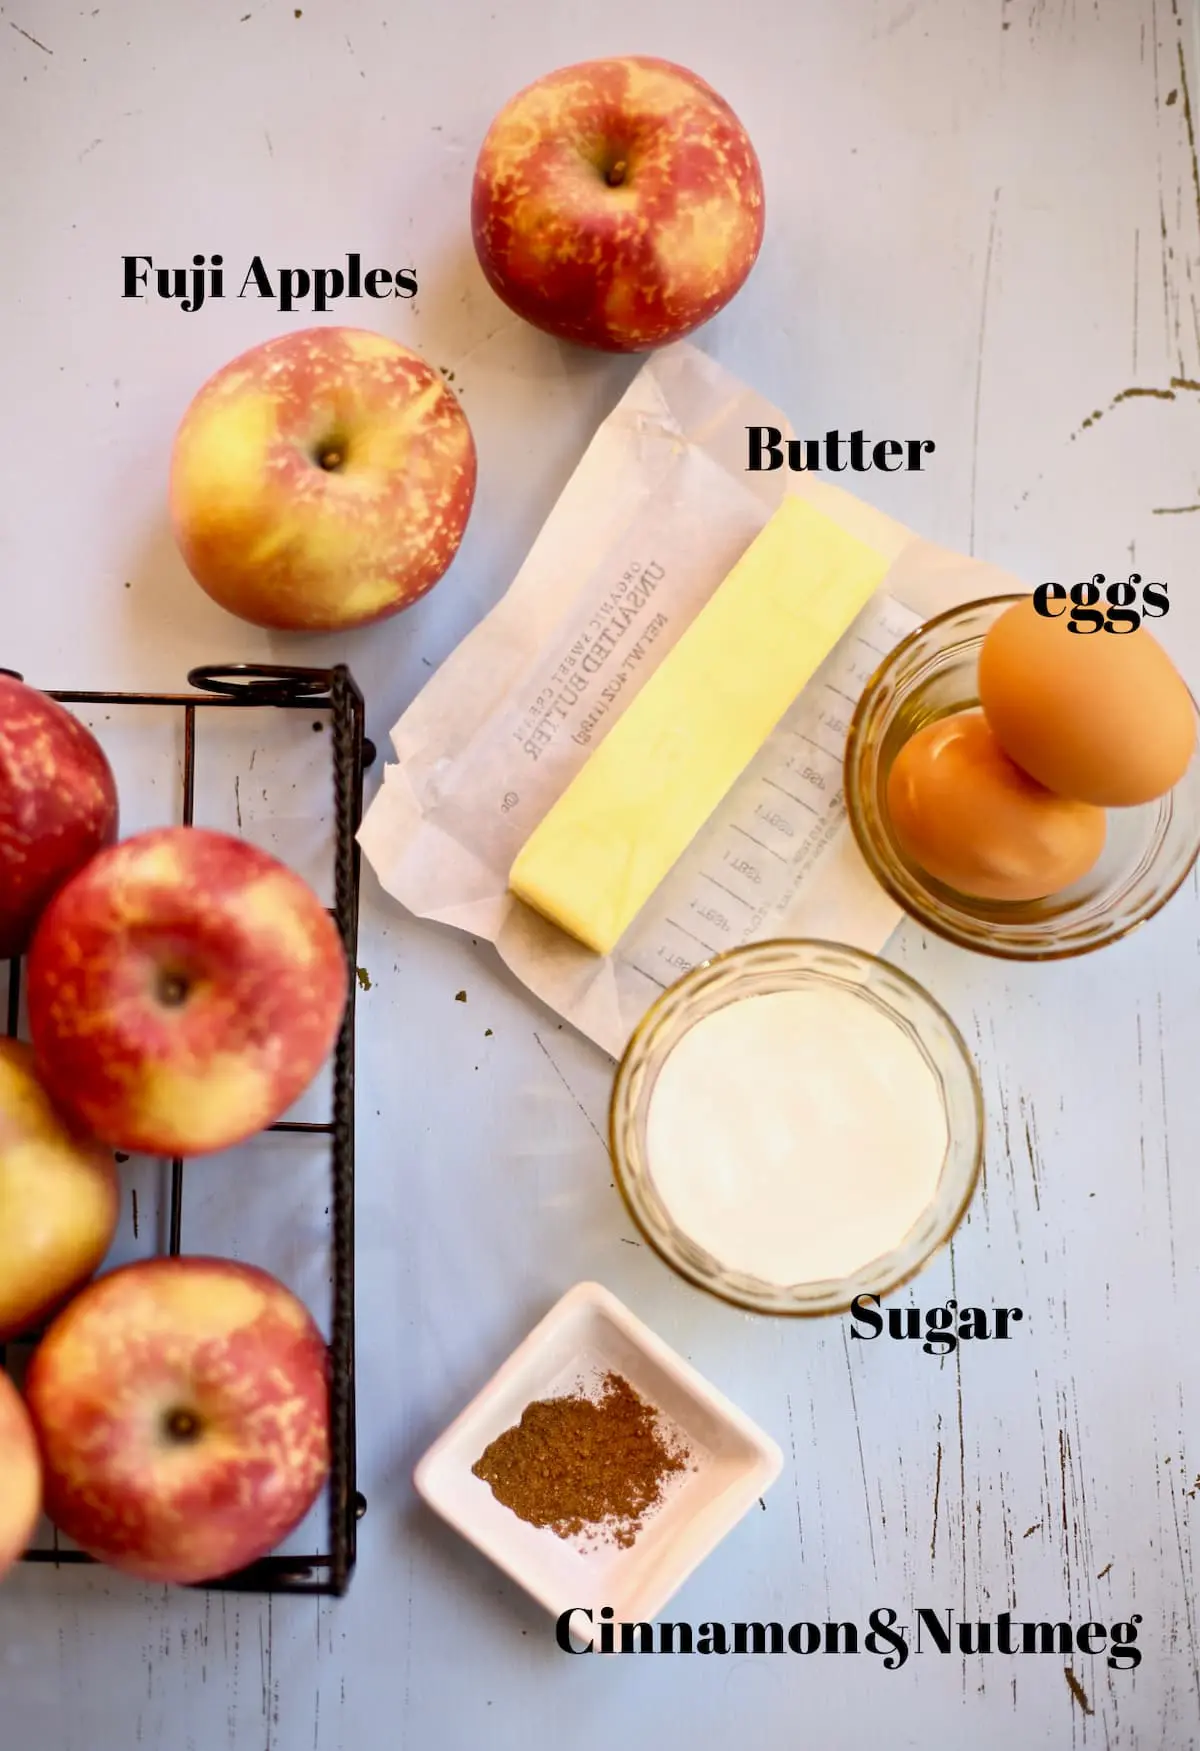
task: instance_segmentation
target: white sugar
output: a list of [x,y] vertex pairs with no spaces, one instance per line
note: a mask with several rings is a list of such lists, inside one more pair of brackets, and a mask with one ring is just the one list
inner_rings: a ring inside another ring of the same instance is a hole
[[933,1201],[947,1147],[947,1127],[938,1080],[915,1041],[873,1003],[846,990],[812,986],[743,998],[704,1017],[681,1038],[659,1071],[647,1118],[647,1152],[650,1174],[675,1225],[723,1265],[780,1286],[842,1278],[895,1249]]

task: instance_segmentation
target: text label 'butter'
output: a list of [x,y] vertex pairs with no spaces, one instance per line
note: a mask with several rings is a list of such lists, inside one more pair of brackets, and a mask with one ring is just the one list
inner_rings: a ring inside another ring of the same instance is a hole
[[774,471],[785,466],[793,472],[843,471],[864,472],[876,469],[887,472],[923,470],[922,456],[934,452],[934,440],[912,439],[903,440],[883,439],[871,442],[860,428],[843,435],[837,428],[826,432],[824,438],[784,439],[781,429],[769,426],[748,426],[748,471]]

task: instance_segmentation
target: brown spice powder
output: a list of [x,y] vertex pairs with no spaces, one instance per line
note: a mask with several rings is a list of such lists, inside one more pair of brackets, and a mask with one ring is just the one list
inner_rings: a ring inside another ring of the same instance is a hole
[[605,1374],[598,1397],[587,1397],[582,1393],[530,1403],[517,1423],[492,1442],[472,1468],[474,1475],[489,1484],[496,1499],[527,1523],[551,1529],[564,1540],[585,1532],[626,1548],[633,1544],[646,1514],[660,1502],[666,1478],[686,1468],[689,1456],[664,1438],[657,1412],[618,1373]]

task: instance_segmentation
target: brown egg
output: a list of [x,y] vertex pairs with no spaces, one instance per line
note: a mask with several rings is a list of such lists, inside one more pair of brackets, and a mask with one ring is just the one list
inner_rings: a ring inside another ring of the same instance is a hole
[[895,835],[907,857],[935,879],[965,895],[996,901],[1017,902],[1048,896],[1069,887],[1095,865],[1105,845],[1106,819],[1103,809],[1056,795],[1033,780],[1007,757],[981,713],[963,712],[927,725],[902,746],[888,775],[887,804]]
[[979,693],[984,712],[1006,754],[1042,784],[1061,795],[1107,807],[1146,803],[1168,792],[1182,776],[1192,756],[1196,734],[1195,711],[1186,686],[1163,649],[1143,626],[1127,633],[1072,633],[1067,615],[1046,619],[1035,612],[1032,596],[1005,611],[984,638],[979,661]]

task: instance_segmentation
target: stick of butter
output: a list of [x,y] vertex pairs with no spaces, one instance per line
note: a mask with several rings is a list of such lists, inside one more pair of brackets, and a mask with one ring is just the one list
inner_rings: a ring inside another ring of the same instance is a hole
[[787,497],[521,848],[508,877],[511,892],[597,954],[609,953],[883,579],[888,561],[799,497]]

